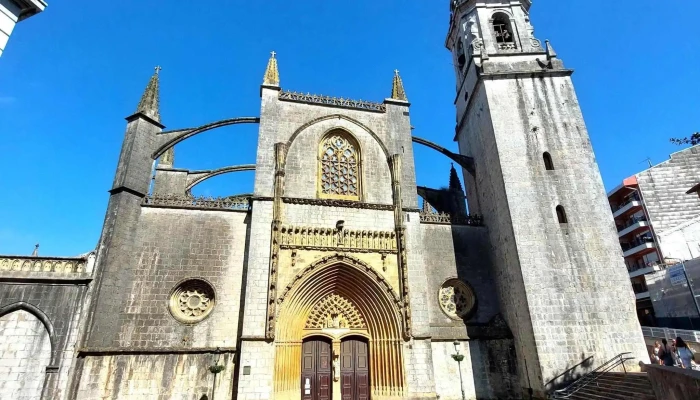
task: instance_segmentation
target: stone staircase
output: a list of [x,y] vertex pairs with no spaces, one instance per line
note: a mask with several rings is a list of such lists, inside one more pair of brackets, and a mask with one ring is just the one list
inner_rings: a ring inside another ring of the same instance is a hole
[[594,381],[590,382],[567,398],[573,400],[657,400],[650,382],[646,373],[629,373],[607,372],[598,376]]

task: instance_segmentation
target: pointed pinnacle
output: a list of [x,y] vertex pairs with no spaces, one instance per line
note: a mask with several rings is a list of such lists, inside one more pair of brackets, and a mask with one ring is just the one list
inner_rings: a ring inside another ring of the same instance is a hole
[[546,52],[547,60],[549,60],[557,58],[557,54],[550,42],[551,41],[547,40],[545,41],[546,45]]
[[449,189],[451,190],[455,190],[462,191],[462,187],[456,170],[455,169],[453,164],[451,164],[450,176],[449,183]]
[[276,52],[272,51],[264,76],[263,85],[275,86],[279,86],[280,82],[278,69],[276,57]]
[[159,100],[159,72],[162,68],[158,65],[155,69],[155,72],[151,78],[142,96],[137,108],[136,112],[141,113],[160,123]]
[[408,101],[404,88],[403,83],[398,70],[394,70],[395,74],[393,80],[392,91],[391,98],[397,100]]
[[173,146],[169,148],[161,155],[159,163],[160,166],[168,166],[172,167],[174,164],[174,146]]

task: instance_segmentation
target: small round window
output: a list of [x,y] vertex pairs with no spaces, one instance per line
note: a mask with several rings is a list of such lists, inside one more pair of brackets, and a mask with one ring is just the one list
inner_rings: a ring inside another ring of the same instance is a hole
[[476,306],[476,298],[472,289],[465,283],[458,279],[452,278],[443,283],[438,293],[440,306],[443,312],[450,318],[456,320],[466,319],[472,314]]
[[183,323],[190,324],[199,322],[206,318],[211,312],[215,304],[215,295],[214,288],[207,281],[200,279],[189,279],[178,284],[171,293],[169,305],[170,311],[174,318]]

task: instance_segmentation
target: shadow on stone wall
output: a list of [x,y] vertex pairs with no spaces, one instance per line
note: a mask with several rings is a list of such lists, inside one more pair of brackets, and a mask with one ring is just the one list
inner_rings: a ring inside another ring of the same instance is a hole
[[546,383],[545,386],[546,390],[550,392],[554,390],[558,390],[564,388],[584,375],[592,369],[594,356],[587,357],[582,352],[580,356],[581,361],[578,363],[570,367]]

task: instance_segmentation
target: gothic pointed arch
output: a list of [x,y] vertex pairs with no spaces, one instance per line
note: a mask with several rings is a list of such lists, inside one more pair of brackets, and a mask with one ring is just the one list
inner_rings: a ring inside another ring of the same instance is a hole
[[0,318],[13,312],[23,310],[33,315],[41,322],[48,333],[51,351],[51,360],[50,365],[57,365],[56,337],[54,328],[52,323],[45,313],[37,307],[29,303],[23,301],[19,301],[2,307],[0,307]]
[[[348,329],[351,333],[354,329],[369,338],[370,354],[370,378],[373,396],[402,396],[405,384],[405,376],[403,368],[403,343],[399,305],[400,301],[391,286],[367,264],[347,255],[335,254],[316,261],[296,276],[294,280],[286,287],[278,301],[279,305],[276,320],[276,357],[275,398],[297,398],[301,367],[300,361],[302,340],[312,327],[333,324],[331,329]],[[339,320],[333,321],[333,315],[342,316],[347,320],[346,328],[341,328]]]

